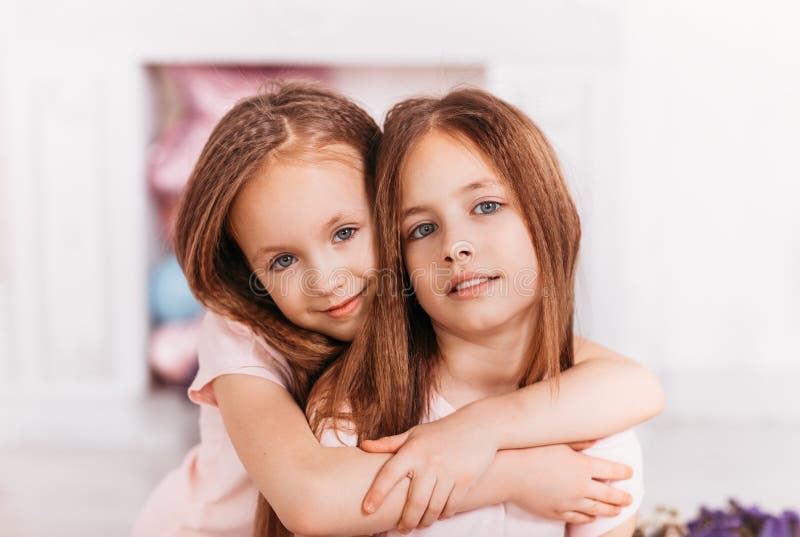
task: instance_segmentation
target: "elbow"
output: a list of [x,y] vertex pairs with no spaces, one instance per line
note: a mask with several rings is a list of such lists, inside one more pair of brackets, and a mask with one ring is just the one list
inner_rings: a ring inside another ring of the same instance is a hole
[[291,534],[304,537],[330,537],[330,534],[324,532],[320,526],[309,518],[307,513],[303,514],[300,514],[299,517],[290,524],[284,524]]
[[290,507],[283,509],[282,513],[277,513],[281,522],[289,532],[295,535],[306,537],[325,537],[329,535],[324,530],[318,519],[314,514],[313,508],[309,508]]
[[641,366],[644,378],[642,383],[643,389],[643,404],[642,409],[644,416],[644,420],[648,420],[660,414],[663,410],[665,406],[665,396],[662,384],[659,378],[651,371],[643,366]]
[[283,506],[280,513],[276,513],[285,527],[293,534],[305,537],[336,537],[334,513],[329,513],[324,499],[319,492],[319,487],[311,486],[301,486],[293,496],[295,500]]

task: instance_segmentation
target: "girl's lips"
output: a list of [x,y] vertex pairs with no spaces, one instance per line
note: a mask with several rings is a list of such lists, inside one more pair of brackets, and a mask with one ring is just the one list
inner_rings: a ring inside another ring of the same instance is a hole
[[448,293],[448,297],[458,300],[465,299],[469,299],[477,296],[484,295],[495,280],[499,279],[499,276],[493,276],[489,277],[484,276],[473,278],[473,280],[480,280],[481,281],[460,289],[456,286],[453,290]]
[[363,292],[357,294],[340,305],[322,312],[336,319],[342,319],[354,313],[360,306],[363,300]]

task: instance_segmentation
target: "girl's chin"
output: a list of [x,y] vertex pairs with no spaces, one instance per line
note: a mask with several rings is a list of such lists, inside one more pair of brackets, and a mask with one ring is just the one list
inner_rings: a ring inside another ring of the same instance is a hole
[[319,332],[333,339],[347,343],[352,342],[357,331],[357,327],[343,326],[340,325],[335,327],[327,327],[317,330]]
[[498,330],[502,327],[503,322],[495,319],[482,317],[475,317],[471,318],[465,315],[447,319],[440,322],[435,322],[435,324],[450,332],[476,335],[485,333],[489,334]]
[[434,322],[434,326],[438,326],[450,332],[468,335],[496,335],[501,331],[506,330],[518,325],[517,320],[526,323],[531,321],[526,309],[522,312],[511,314],[504,308],[500,308],[504,311],[497,311],[487,308],[488,304],[484,303],[473,308],[459,308],[461,311],[452,311],[442,312],[442,316],[430,315]]

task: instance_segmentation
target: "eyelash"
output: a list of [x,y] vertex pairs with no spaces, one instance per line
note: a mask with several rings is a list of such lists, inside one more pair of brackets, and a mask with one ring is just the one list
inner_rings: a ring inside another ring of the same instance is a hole
[[[334,242],[345,242],[351,239],[355,236],[359,229],[353,226],[348,226],[337,230],[334,234]],[[340,232],[345,231],[349,230],[353,232],[346,238],[336,241],[337,237]]]
[[[472,214],[494,214],[502,208],[504,204],[500,202],[496,201],[488,200],[490,201],[483,201],[476,204],[473,208]],[[494,211],[483,213],[475,213],[475,209],[485,204],[491,204],[496,207]]]
[[[350,240],[358,233],[358,228],[351,226],[338,229],[334,234],[333,241],[335,243],[342,243]],[[285,270],[295,263],[293,262],[286,266],[282,266],[278,265],[278,261],[285,258],[292,258],[296,261],[296,257],[290,254],[282,254],[272,259],[269,263],[269,270],[278,271]],[[343,231],[351,231],[348,237],[338,240],[338,234]]]
[[[503,203],[496,201],[482,201],[474,206],[470,214],[487,215],[496,214],[504,205]],[[433,223],[427,222],[418,225],[412,229],[409,235],[408,241],[418,240],[426,237],[438,229],[438,226]],[[429,233],[419,237],[413,236],[424,226],[432,226],[435,228]],[[485,204],[491,204],[496,208],[490,212],[475,212],[477,208]]]
[[[429,235],[438,229],[438,225],[431,223],[422,223],[413,228],[409,236],[408,240],[412,241],[421,239]],[[435,228],[431,232],[425,235],[418,237],[413,236],[424,226],[432,226]]]
[[269,265],[269,269],[275,271],[280,271],[285,270],[291,266],[294,262],[286,266],[278,266],[279,260],[286,258],[291,258],[296,260],[295,256],[288,254],[283,254],[278,256],[271,261]]

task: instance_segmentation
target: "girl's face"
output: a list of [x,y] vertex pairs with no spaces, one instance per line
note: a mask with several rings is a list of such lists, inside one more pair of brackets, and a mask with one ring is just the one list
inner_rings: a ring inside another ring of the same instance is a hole
[[470,142],[433,129],[418,141],[406,158],[401,172],[401,232],[404,238],[404,259],[418,300],[437,328],[467,335],[477,335],[491,333],[516,321],[528,322],[535,311],[538,265],[529,231],[515,204],[513,195],[503,185],[484,155]]
[[374,285],[369,283],[368,276],[375,264],[371,228],[371,215],[366,193],[363,166],[358,154],[348,146],[336,145],[325,149],[336,152],[338,158],[274,159],[267,163],[258,175],[241,189],[233,203],[230,215],[234,236],[263,288],[253,292],[267,292],[287,319],[298,326],[344,341],[350,341],[361,326],[374,292]]

